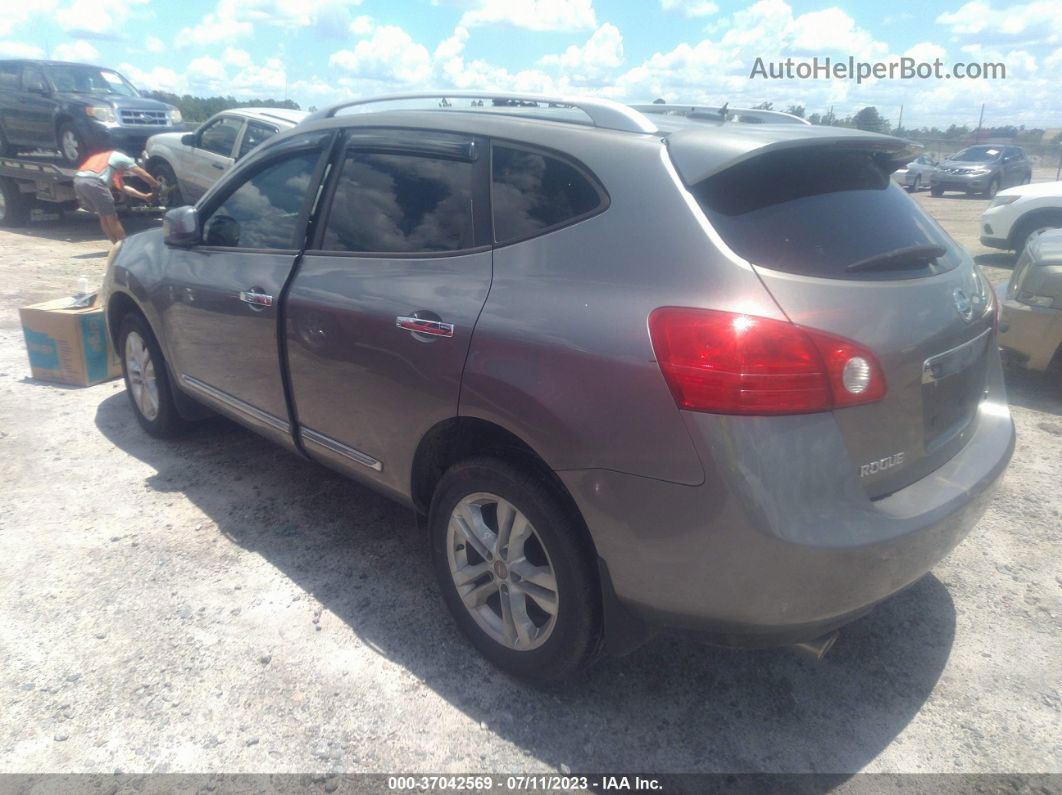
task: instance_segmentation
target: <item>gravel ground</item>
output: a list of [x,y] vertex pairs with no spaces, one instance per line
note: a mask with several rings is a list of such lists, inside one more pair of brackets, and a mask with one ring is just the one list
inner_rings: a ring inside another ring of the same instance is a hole
[[[928,576],[843,632],[824,664],[814,665],[784,650],[739,653],[661,638],[624,659],[609,659],[566,687],[542,690],[513,681],[485,664],[456,633],[433,584],[412,515],[398,506],[219,419],[178,443],[156,442],[139,431],[119,381],[81,390],[30,380],[16,307],[75,291],[79,274],[102,275],[104,250],[94,218],[78,217],[0,233],[0,674],[0,772],[73,772],[550,771],[1023,772],[1061,772],[1060,733],[1062,458],[1062,384],[1017,373],[1008,374],[1019,438],[1012,466],[989,512],[967,540]],[[979,247],[976,222],[986,200],[917,196],[996,277],[1006,277],[1014,257]]]

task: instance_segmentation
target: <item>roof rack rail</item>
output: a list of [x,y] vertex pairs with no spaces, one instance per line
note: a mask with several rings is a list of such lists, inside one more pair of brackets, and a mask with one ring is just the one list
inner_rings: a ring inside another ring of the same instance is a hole
[[808,125],[809,121],[793,114],[771,110],[728,107],[728,103],[721,107],[686,104],[672,104],[656,103],[654,104],[637,104],[630,106],[642,114],[662,114],[684,116],[695,118],[709,116],[722,121],[750,121],[764,123],[796,123]]
[[[540,104],[574,108],[583,112],[597,128],[639,133],[652,133],[657,131],[655,125],[645,116],[630,106],[608,99],[578,97],[562,97],[520,93],[458,90],[454,91],[442,91],[399,93],[345,101],[317,111],[308,117],[307,121],[334,117],[339,111],[347,108],[394,101],[424,99],[437,99],[445,101],[450,99],[499,100],[517,103]],[[475,110],[475,108],[461,107],[461,111]]]

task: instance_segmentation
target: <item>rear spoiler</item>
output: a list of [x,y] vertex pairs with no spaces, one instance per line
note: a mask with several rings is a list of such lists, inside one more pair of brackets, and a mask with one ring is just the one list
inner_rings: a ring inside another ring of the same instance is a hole
[[924,147],[915,142],[897,137],[843,128],[796,125],[766,128],[756,124],[743,126],[706,129],[693,127],[676,130],[665,139],[671,159],[684,183],[691,186],[732,166],[767,153],[800,148],[835,148],[839,150],[859,150],[873,153],[887,172],[891,173],[917,157]]

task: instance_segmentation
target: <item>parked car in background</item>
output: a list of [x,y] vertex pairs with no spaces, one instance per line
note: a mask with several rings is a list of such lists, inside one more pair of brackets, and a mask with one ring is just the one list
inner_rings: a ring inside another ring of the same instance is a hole
[[116,148],[134,157],[139,156],[151,134],[174,130],[182,121],[180,111],[165,103],[141,96],[135,87],[117,71],[92,65],[54,61],[26,60],[1,60],[0,65],[0,147],[7,156],[14,156],[25,150],[56,149],[68,165],[78,167],[90,153]]
[[1053,229],[1035,233],[1028,241],[1021,254],[1008,284],[1002,310],[999,344],[1013,359],[1028,369],[1035,371],[1045,371],[1062,349],[1062,229]]
[[916,192],[922,188],[929,188],[932,176],[937,170],[939,163],[929,155],[924,153],[893,173],[893,178],[910,192]]
[[799,116],[779,111],[741,108],[732,108],[727,105],[719,106],[686,105],[673,103],[632,104],[633,109],[646,114],[657,115],[679,116],[699,121],[730,122],[757,124],[797,124],[810,125],[809,121]]
[[979,193],[992,199],[1000,189],[1031,182],[1031,164],[1025,152],[1021,147],[1009,145],[977,145],[968,147],[950,156],[941,163],[930,179],[931,193],[938,198],[946,191],[960,191],[970,194]]
[[[288,449],[346,473],[421,513],[439,589],[458,626],[487,658],[511,673],[547,680],[570,676],[602,651],[627,652],[658,628],[733,646],[802,644],[821,655],[841,627],[924,575],[966,535],[981,515],[1013,451],[1014,436],[996,340],[997,300],[970,257],[889,176],[913,156],[906,140],[856,130],[796,125],[706,124],[675,116],[647,116],[611,100],[515,96],[511,112],[493,94],[457,92],[348,102],[315,114],[254,150],[190,207],[169,209],[160,228],[128,238],[108,266],[102,297],[135,417],[147,434],[171,437],[209,409],[228,415]],[[374,103],[424,99],[421,109],[375,110]]]
[[1045,230],[1062,227],[1062,181],[1023,185],[1006,189],[996,195],[991,205],[981,216],[981,243],[989,247],[1014,251],[1020,255],[1030,237]]
[[145,148],[146,168],[164,186],[160,190],[160,206],[174,206],[196,202],[233,163],[279,132],[293,127],[306,117],[306,112],[271,108],[238,108],[217,113],[192,133],[166,133],[151,137]]

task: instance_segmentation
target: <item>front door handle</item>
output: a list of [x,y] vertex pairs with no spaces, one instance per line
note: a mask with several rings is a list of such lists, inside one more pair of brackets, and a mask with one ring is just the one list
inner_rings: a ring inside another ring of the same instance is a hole
[[439,320],[418,318],[411,316],[397,316],[396,321],[396,327],[410,332],[436,337],[453,337],[454,331],[453,324],[443,322]]
[[240,300],[251,305],[254,308],[264,308],[273,306],[273,296],[261,292],[256,289],[249,291],[240,291],[239,296]]

